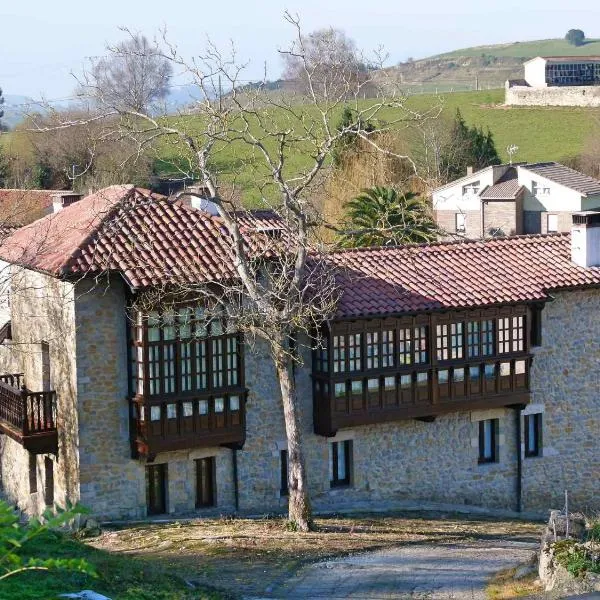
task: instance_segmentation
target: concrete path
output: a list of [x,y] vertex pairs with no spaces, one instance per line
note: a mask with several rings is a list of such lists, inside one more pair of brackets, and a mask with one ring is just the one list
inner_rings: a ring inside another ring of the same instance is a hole
[[407,545],[396,548],[343,558],[311,565],[303,569],[283,586],[272,591],[271,598],[310,599],[326,598],[333,600],[349,598],[366,600],[395,599],[436,600],[485,600],[485,587],[489,578],[497,572],[529,561],[536,549],[536,543],[508,540],[476,540],[459,544],[421,545]]

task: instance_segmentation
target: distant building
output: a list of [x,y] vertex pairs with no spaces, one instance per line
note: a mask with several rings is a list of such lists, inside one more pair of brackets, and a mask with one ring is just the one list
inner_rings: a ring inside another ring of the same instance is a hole
[[524,79],[508,81],[506,85],[506,104],[517,105],[551,105],[600,107],[600,56],[579,57],[556,56],[554,57],[537,57],[524,63]]
[[573,213],[585,210],[600,209],[600,181],[556,162],[490,166],[435,189],[432,193],[432,205],[436,222],[450,236],[461,236],[472,239],[476,238],[526,234],[565,232],[570,230]]

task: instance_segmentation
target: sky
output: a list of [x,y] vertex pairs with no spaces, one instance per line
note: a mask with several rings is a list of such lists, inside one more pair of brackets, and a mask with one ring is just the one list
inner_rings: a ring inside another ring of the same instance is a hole
[[596,0],[494,0],[430,0],[423,2],[400,0],[361,1],[351,0],[263,0],[259,2],[248,0],[102,0],[93,2],[81,0],[0,0],[0,86],[7,94],[52,100],[70,97],[77,84],[73,74],[80,74],[93,58],[106,54],[106,45],[118,41],[125,36],[118,28],[124,26],[152,37],[161,28],[166,26],[169,39],[177,44],[182,54],[187,57],[200,53],[205,46],[207,36],[221,48],[233,41],[240,58],[250,62],[246,72],[248,80],[260,78],[266,62],[269,79],[276,79],[281,71],[281,61],[276,49],[286,46],[294,33],[282,16],[286,9],[299,15],[305,32],[330,26],[342,29],[367,52],[382,45],[389,54],[389,64],[469,46],[557,37],[563,37],[569,28],[582,28],[588,37],[600,37],[600,2]]

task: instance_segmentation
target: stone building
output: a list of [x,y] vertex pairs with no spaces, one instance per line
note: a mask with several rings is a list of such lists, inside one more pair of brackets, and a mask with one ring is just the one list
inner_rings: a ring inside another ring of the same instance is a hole
[[432,195],[432,204],[435,220],[444,232],[446,237],[455,238],[459,237],[476,238],[526,234],[564,232],[570,231],[573,212],[600,209],[600,181],[556,162],[540,163],[524,163],[490,166],[475,172],[471,170],[463,177],[433,190]]
[[534,58],[524,62],[524,80],[507,80],[505,88],[505,104],[510,105],[574,106],[593,107],[600,107],[600,56],[551,56]]
[[[303,363],[296,369],[310,489],[316,507],[333,509],[383,500],[426,500],[543,512],[569,489],[573,507],[598,507],[600,399],[596,365],[600,357],[600,218],[595,212],[575,216],[574,233],[389,248],[349,250],[330,255],[342,292],[336,315],[323,326],[324,346],[314,350],[309,339],[298,340]],[[285,508],[287,488],[286,442],[278,384],[264,346],[250,344],[220,320],[207,321],[206,307],[182,303],[174,310],[136,304],[139,295],[173,282],[211,284],[233,275],[227,233],[218,218],[132,187],[115,185],[15,232],[0,249],[11,283],[11,332],[0,348],[3,375],[0,385],[0,460],[4,490],[10,499],[31,514],[50,504],[80,501],[101,519],[140,518],[153,514],[198,515],[235,510],[261,513]]]

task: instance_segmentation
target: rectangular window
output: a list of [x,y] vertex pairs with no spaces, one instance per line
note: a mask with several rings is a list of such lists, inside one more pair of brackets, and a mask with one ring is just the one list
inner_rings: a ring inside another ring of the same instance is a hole
[[362,366],[361,355],[361,344],[362,334],[352,334],[348,336],[348,370],[352,372],[361,370]]
[[548,233],[558,232],[558,215],[554,214],[548,214],[547,217],[547,229]]
[[441,361],[452,359],[458,359],[463,358],[463,323],[452,323],[448,324],[436,325],[436,336],[437,358]]
[[334,391],[335,397],[344,397],[346,394],[346,386],[345,382],[339,382],[334,384]]
[[532,180],[531,185],[531,192],[533,196],[537,196],[539,190],[539,186],[537,182],[534,180]]
[[466,215],[463,213],[456,213],[455,216],[455,230],[457,233],[461,233],[466,231]]
[[288,450],[285,449],[280,451],[280,496],[288,496],[289,492],[289,475],[288,454]]
[[462,191],[463,195],[476,195],[478,194],[481,187],[481,185],[480,181],[474,181],[474,182],[467,184],[462,187]]
[[38,489],[37,482],[37,458],[35,454],[29,453],[29,484],[30,494],[37,493]]
[[380,347],[379,332],[367,332],[366,335],[367,368],[368,369],[380,368],[381,363],[380,360]]
[[463,323],[451,323],[450,326],[450,337],[451,359],[459,359],[463,357]]
[[316,371],[323,373],[327,373],[329,370],[328,353],[327,342],[325,339],[321,339],[321,345],[315,350],[316,366]]
[[531,346],[542,346],[542,308],[538,307],[532,307],[530,311],[531,318],[530,341]]
[[388,367],[392,367],[395,365],[394,354],[394,330],[387,330],[382,332],[382,367],[386,368]]
[[533,457],[540,456],[541,452],[542,424],[542,414],[540,413],[535,414],[525,415],[524,420],[525,446],[525,457]]
[[399,330],[399,356],[400,364],[423,364],[428,362],[427,341],[427,326],[420,326],[412,328],[403,328]]
[[524,316],[516,316],[512,318],[512,329],[511,333],[512,343],[512,352],[519,352],[523,351],[524,347]]
[[412,364],[412,350],[411,329],[407,328],[403,328],[399,330],[399,360],[401,365]]
[[146,483],[147,511],[149,515],[163,514],[166,513],[166,500],[167,478],[167,464],[155,464],[146,467]]
[[333,369],[335,373],[345,372],[346,368],[345,361],[346,357],[345,344],[345,336],[333,336]]
[[479,422],[479,463],[493,463],[498,462],[497,436],[497,432],[499,425],[499,419],[488,419]]
[[498,318],[498,352],[501,354],[510,352],[510,336],[511,330],[510,321],[511,321],[509,317]]
[[414,360],[415,364],[424,364],[428,362],[427,343],[427,326],[421,326],[419,327],[415,327],[413,331],[414,337]]
[[480,356],[481,351],[480,336],[480,323],[477,321],[471,321],[467,323],[467,354],[468,358],[472,358]]
[[44,487],[44,494],[45,504],[48,506],[54,506],[54,464],[53,460],[48,457],[45,457],[44,462],[44,472],[45,476]]
[[350,485],[351,478],[350,474],[351,470],[352,448],[352,442],[349,440],[339,442],[331,442],[329,445],[329,464],[330,484],[331,488]]
[[215,506],[216,502],[216,498],[215,471],[216,473],[215,457],[207,457],[195,461],[196,465],[196,508],[202,508]]

